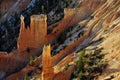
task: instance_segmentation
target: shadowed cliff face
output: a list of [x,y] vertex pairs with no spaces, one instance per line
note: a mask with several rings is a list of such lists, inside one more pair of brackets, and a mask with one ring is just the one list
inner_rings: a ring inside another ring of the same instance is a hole
[[4,13],[8,11],[7,10],[17,1],[15,0],[1,0],[0,3],[0,17],[4,14],[6,14]]
[[[69,12],[66,12],[65,16],[58,24],[53,30],[50,34],[48,34],[39,40],[41,41],[39,42],[34,41],[38,44],[33,46],[35,48],[24,48],[24,45],[28,45],[28,43],[25,43],[27,39],[27,41],[28,41],[27,37],[21,33],[22,33],[25,31],[27,32],[27,29],[29,30],[29,28],[27,28],[26,30],[25,26],[21,25],[21,30],[24,26],[25,30],[24,30],[21,32],[20,33],[20,39],[21,41],[21,37],[24,43],[22,48],[23,48],[24,51],[20,51],[20,52],[17,50],[9,54],[3,55],[3,53],[1,54],[0,59],[0,76],[1,74],[0,78],[5,78],[8,80],[12,79],[13,80],[18,77],[23,78],[24,76],[26,74],[36,69],[36,66],[30,67],[30,66],[25,67],[28,63],[30,56],[34,56],[39,53],[38,60],[35,60],[39,62],[37,64],[38,66],[41,61],[41,59],[40,52],[41,48],[43,48],[43,45],[47,44],[52,43],[60,36],[60,34],[67,30],[67,29],[71,29],[70,33],[69,31],[65,38],[67,41],[68,42],[65,41],[61,44],[58,45],[58,48],[62,45],[66,45],[65,48],[60,49],[57,49],[55,48],[56,51],[59,50],[59,52],[54,54],[57,54],[53,56],[53,61],[54,61],[53,65],[57,65],[53,68],[57,70],[59,73],[59,69],[58,71],[57,68],[60,69],[62,65],[63,66],[70,62],[72,62],[73,55],[70,53],[77,52],[83,48],[91,49],[97,47],[103,47],[103,53],[108,53],[104,56],[106,57],[102,60],[107,61],[108,65],[101,75],[98,78],[98,80],[104,79],[108,79],[109,77],[114,76],[115,79],[118,80],[120,79],[120,68],[119,70],[120,64],[119,65],[120,61],[120,44],[119,46],[120,40],[120,0],[98,0],[100,1],[94,0],[83,0],[83,3],[81,7],[76,9],[70,9],[73,11]],[[64,76],[63,79],[64,80],[69,80],[65,78],[67,77],[65,76],[70,77],[71,74],[70,73],[68,74],[69,71],[65,70],[67,71],[60,72],[57,76],[56,74],[55,79],[60,80],[61,80],[61,78],[59,79],[60,76]],[[80,30],[84,30],[84,32],[81,36],[77,36]],[[74,70],[74,67],[71,67],[67,70]],[[102,41],[98,41],[102,38],[104,39]],[[46,53],[49,51],[46,51],[42,53]],[[72,29],[71,28],[71,27],[72,26],[75,26]],[[9,65],[10,66],[5,66],[5,65]],[[71,39],[71,41],[69,40],[67,39]],[[43,59],[44,61],[47,59]],[[68,15],[66,14],[71,13]],[[22,38],[21,36],[23,35],[23,37]],[[17,70],[15,69],[20,68]],[[64,73],[63,74],[63,75],[60,74]],[[23,74],[25,74],[24,75],[20,75]],[[40,77],[39,79],[42,77],[38,76]],[[79,25],[77,26],[74,25]],[[94,42],[97,41],[99,42]],[[54,46],[53,44],[52,47]],[[12,68],[11,66],[12,64]]]
[[30,3],[30,0],[24,0],[26,1],[20,0],[1,0],[0,5],[0,23],[2,23],[3,22],[11,16],[12,16],[16,13],[21,12],[24,8],[25,10],[26,6]]
[[[15,0],[1,0],[0,5],[0,18],[2,18],[7,12],[17,1]],[[3,19],[0,19],[0,23],[1,21]]]
[[11,50],[16,48],[16,44],[17,40],[16,40],[18,36],[20,24],[19,17],[22,12],[23,11],[25,10],[26,12],[26,8],[31,5],[31,3],[30,5],[31,0],[1,0],[0,5],[0,45],[1,43],[0,48],[1,51],[5,51],[10,52]]

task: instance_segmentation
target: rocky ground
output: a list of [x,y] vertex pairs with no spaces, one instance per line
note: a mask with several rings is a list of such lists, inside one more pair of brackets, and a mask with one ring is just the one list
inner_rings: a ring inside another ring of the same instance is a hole
[[[76,1],[71,2],[73,1],[72,0],[68,1],[63,1],[59,2],[58,0],[49,1],[51,0],[46,1],[38,0],[39,1],[31,0],[33,1],[27,0],[16,0],[18,1],[13,0],[9,0],[9,2],[6,1],[8,0],[1,0],[0,3],[0,45],[1,43],[0,47],[0,51],[5,51],[9,52],[16,49],[17,47],[16,42],[17,44],[17,38],[19,33],[20,25],[20,16],[23,15],[24,15],[25,19],[26,26],[27,25],[31,24],[30,23],[30,16],[34,14],[39,14],[46,13],[48,17],[48,25],[52,24],[60,20],[64,17],[64,7],[74,7]],[[58,5],[55,3],[53,2],[57,2],[60,4]],[[43,5],[43,10],[42,8]],[[46,6],[47,5],[49,6]]]
[[108,64],[107,68],[104,70],[101,76],[99,76],[98,80],[119,80],[120,78],[120,73],[119,69],[120,65],[119,58],[120,60],[119,55],[119,51],[120,53],[119,49],[120,45],[119,47],[120,39],[118,38],[120,38],[119,34],[120,26],[120,1],[116,0],[107,0],[107,2],[94,12],[92,16],[94,16],[93,20],[89,22],[96,22],[94,21],[98,19],[98,22],[94,25],[93,32],[92,36],[90,37],[96,36],[92,39],[95,40],[101,37],[102,38],[103,38],[102,42],[95,43],[87,48],[90,49],[91,49],[95,47],[95,46],[99,47],[103,47],[104,48],[102,52],[106,54],[103,60],[107,62]]
[[[103,49],[101,53],[99,54],[103,54],[105,55],[102,60],[103,61],[108,65],[105,68],[97,78],[96,80],[119,80],[120,78],[120,68],[119,70],[120,64],[120,54],[119,56],[120,50],[119,51],[120,45],[119,47],[120,39],[120,4],[120,0],[99,0],[101,1],[91,0],[93,1],[88,1],[86,7],[91,9],[90,10],[92,11],[89,16],[72,27],[71,27],[62,34],[60,35],[65,37],[58,37],[58,40],[54,41],[54,42],[52,45],[52,55],[54,55],[58,53],[60,53],[60,51],[65,50],[66,47],[71,46],[72,42],[74,44],[79,38],[83,38],[83,42],[77,44],[80,44],[71,51],[77,53],[82,49],[84,48],[86,49],[86,53],[91,53],[93,49],[97,48],[96,47],[100,48],[102,47]],[[34,70],[35,66],[28,68],[27,69],[31,69]],[[95,7],[102,2],[100,6],[95,9]],[[6,74],[2,74],[2,71],[0,77],[4,76]],[[23,72],[26,68],[21,67],[23,68],[21,71],[21,73],[23,69]],[[50,12],[50,15],[54,13],[55,12]],[[86,10],[86,14],[87,13],[89,14],[89,10],[88,12]],[[86,34],[90,34],[88,35],[86,37]],[[82,9],[80,9],[81,11],[82,13]],[[60,21],[58,24],[61,23]],[[6,55],[5,58],[7,58]],[[84,10],[85,6],[83,9]],[[85,36],[86,38],[83,37]],[[75,19],[74,17],[73,19]],[[88,80],[90,80],[89,78]],[[56,17],[55,18],[56,20]]]

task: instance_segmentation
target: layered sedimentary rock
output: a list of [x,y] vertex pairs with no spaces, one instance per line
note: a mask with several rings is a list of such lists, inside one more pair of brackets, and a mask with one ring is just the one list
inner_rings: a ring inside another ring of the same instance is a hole
[[[42,68],[43,66],[42,71],[42,77],[39,79],[44,80],[62,80],[60,79],[65,80],[69,80],[70,78],[71,73],[74,71],[75,65],[71,65],[67,70],[63,70],[61,73],[61,71],[57,72],[55,72],[53,66],[54,68],[54,64],[53,64],[55,60],[54,60],[52,56],[51,58],[51,48],[49,44],[48,46],[44,46],[42,56]],[[67,62],[63,61],[62,61],[64,65],[68,64],[74,60],[69,60],[71,61],[67,60],[65,61]],[[68,56],[69,58],[72,56]],[[56,66],[61,67],[59,65]],[[64,76],[65,75],[67,76]]]
[[54,60],[53,62],[51,54],[51,48],[49,44],[48,46],[44,46],[42,56],[42,67],[43,65],[42,72],[42,80],[53,80],[54,73],[53,64]]
[[47,21],[46,23],[47,18],[46,15],[33,15],[32,17],[31,15],[31,20],[30,27],[25,27],[24,18],[25,17],[21,16],[21,25],[18,41],[18,45],[17,43],[18,47],[18,50],[21,51],[27,50],[29,48],[35,48],[38,44],[39,46],[40,41],[43,40],[44,40],[44,38],[47,34]]
[[119,65],[120,61],[119,55],[120,49],[119,50],[120,46],[119,47],[120,40],[120,34],[119,36],[120,32],[119,34],[120,28],[120,1],[118,0],[107,0],[107,2],[102,6],[93,14],[96,17],[94,18],[98,18],[102,17],[103,18],[99,19],[100,23],[96,23],[98,24],[95,29],[97,29],[99,25],[100,26],[101,26],[101,28],[97,34],[96,38],[95,39],[99,38],[100,37],[104,37],[104,41],[99,45],[98,46],[102,47],[100,46],[104,47],[103,53],[109,53],[105,56],[104,61],[106,61],[108,63],[108,67],[106,68],[102,74],[98,79],[99,80],[104,79],[108,79],[112,76],[114,76],[113,80],[114,79],[115,80],[119,80],[120,72],[119,68],[120,64]]
[[0,18],[6,11],[7,13],[7,9],[11,7],[9,6],[11,6],[17,1],[15,0],[3,0],[5,1],[1,0],[0,3]]
[[[31,33],[32,34],[34,39],[35,39],[35,42],[32,43],[36,44],[40,44],[38,43],[42,40],[40,39],[44,39],[44,38],[47,34],[47,16],[45,15],[35,15],[31,16],[31,21],[30,25]],[[32,46],[32,45],[31,44],[31,46]]]
[[[48,44],[53,42],[59,35],[71,26],[73,26],[77,24],[78,22],[83,20],[87,18],[87,20],[83,21],[83,23],[80,22],[80,26],[82,23],[82,28],[86,27],[85,28],[85,33],[72,43],[68,44],[66,48],[62,50],[58,53],[55,56],[51,57],[50,52],[50,46],[45,47],[43,52],[43,56],[42,60],[43,64],[43,79],[52,79],[59,80],[59,77],[61,77],[60,80],[65,80],[69,79],[70,75],[71,72],[69,72],[70,70],[72,71],[74,70],[74,66],[70,66],[70,68],[61,72],[59,72],[60,70],[53,71],[56,70],[54,69],[60,68],[67,63],[66,61],[71,62],[72,60],[72,52],[76,51],[76,47],[78,46],[79,50],[82,48],[87,46],[91,44],[91,42],[99,39],[103,37],[104,37],[103,42],[96,43],[91,46],[94,47],[92,46],[104,47],[103,53],[107,53],[109,54],[105,56],[105,60],[107,60],[109,65],[106,69],[98,79],[101,80],[101,79],[105,79],[110,76],[113,75],[117,78],[115,79],[119,79],[119,73],[120,75],[119,68],[119,50],[120,46],[118,45],[120,41],[119,39],[120,37],[119,33],[120,29],[120,1],[118,0],[102,0],[96,1],[98,0],[93,0],[87,4],[87,0],[86,1],[84,4],[85,5],[80,7],[82,8],[75,9],[79,11],[77,13],[76,11],[71,9],[72,10],[71,15],[64,17],[57,26],[53,30],[50,34],[47,35],[47,29],[48,28],[44,27],[43,31],[40,30],[41,26],[39,23],[40,21],[38,20],[42,19],[43,23],[42,26],[47,26],[45,20],[46,22],[46,18],[45,17],[33,16],[31,18],[31,24],[30,28],[28,27],[25,28],[24,23],[24,19],[25,18],[21,17],[21,28],[19,40],[19,44],[17,45],[21,46],[21,48],[19,47],[20,52],[19,54],[16,50],[16,56],[15,53],[10,55],[1,55],[0,58],[0,64],[1,64],[0,68],[3,73],[12,72],[12,70],[14,70],[22,64],[24,63],[24,60],[27,60],[28,60],[30,55],[34,56],[37,53],[38,49],[32,51],[30,47],[42,48],[44,44]],[[17,63],[17,65],[15,64],[10,68],[6,66],[7,67],[3,67],[7,64],[11,65],[13,63]],[[101,6],[96,7],[99,3],[101,5],[104,1],[105,3]],[[38,38],[42,36],[46,36],[43,38]],[[64,57],[66,57],[65,61],[64,60],[63,61]],[[31,34],[31,37],[27,36]],[[62,76],[66,74],[68,75],[64,76]],[[21,59],[23,58],[24,59],[23,61]],[[20,58],[20,59],[18,58],[19,56]],[[67,13],[69,12],[64,12]],[[94,12],[93,14],[91,13]],[[30,52],[29,54],[27,53]],[[13,62],[11,61],[14,60]],[[45,65],[48,64],[47,66]],[[88,17],[89,15],[89,19]],[[26,41],[27,39],[27,43]],[[17,56],[17,60],[16,58]]]
[[16,13],[20,12],[25,9],[30,2],[32,0],[1,0],[0,3],[0,23],[4,23],[4,21],[6,21],[9,17],[14,15]]
[[[120,69],[119,68],[120,64],[118,63],[120,63],[119,59],[120,61],[119,55],[120,49],[119,51],[120,45],[119,47],[120,39],[119,41],[120,35],[119,36],[120,26],[120,0],[107,0],[105,4],[104,4],[99,8],[92,14],[93,18],[94,19],[92,19],[85,25],[88,26],[93,26],[92,32],[91,33],[87,40],[84,43],[84,45],[86,45],[88,41],[89,42],[102,38],[103,38],[103,41],[96,43],[95,43],[87,48],[90,49],[91,49],[97,46],[98,47],[102,47],[104,48],[102,52],[102,53],[106,53],[105,58],[102,60],[109,64],[108,65],[107,67],[103,72],[101,76],[98,76],[100,77],[96,80],[112,79],[115,80],[119,80],[120,73]],[[113,76],[112,78],[110,77]]]

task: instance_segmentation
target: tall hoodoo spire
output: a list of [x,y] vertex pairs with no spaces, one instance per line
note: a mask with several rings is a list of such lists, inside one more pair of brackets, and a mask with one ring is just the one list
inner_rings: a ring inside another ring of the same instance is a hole
[[21,15],[20,20],[21,18],[21,24],[19,36],[18,41],[18,45],[17,43],[19,51],[23,51],[27,49],[28,47],[37,48],[38,47],[41,40],[42,38],[44,41],[44,37],[47,35],[47,16],[43,14],[39,14],[41,15],[35,15],[31,16],[30,27],[29,29],[29,27],[25,27],[24,18],[25,17]]
[[42,80],[52,80],[53,77],[51,76],[54,76],[53,61],[52,62],[51,51],[51,46],[49,44],[48,46],[44,46],[42,56],[42,61],[43,69],[42,76]]
[[20,18],[21,20],[21,28],[19,28],[24,30],[25,26],[24,20],[24,16],[22,14]]
[[32,37],[36,40],[35,41],[39,43],[40,40],[44,38],[47,34],[47,16],[43,14],[39,14],[41,15],[32,15],[31,18],[30,29],[31,27],[31,34],[35,36]]

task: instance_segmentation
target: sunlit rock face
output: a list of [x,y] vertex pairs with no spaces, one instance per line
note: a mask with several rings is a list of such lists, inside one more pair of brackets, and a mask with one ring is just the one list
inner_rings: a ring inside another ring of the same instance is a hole
[[[120,64],[119,65],[120,61],[120,44],[119,46],[120,40],[120,34],[119,36],[120,32],[120,0],[107,0],[105,4],[104,4],[93,13],[93,14],[91,15],[95,17],[91,20],[89,22],[87,25],[89,26],[93,26],[92,32],[91,34],[91,38],[94,40],[96,40],[100,38],[103,38],[103,41],[102,42],[97,44],[96,42],[93,46],[89,46],[89,48],[95,46],[101,47],[105,48],[103,49],[103,53],[106,53],[105,58],[103,60],[107,62],[108,64],[107,68],[104,70],[101,76],[99,76],[98,80],[109,79],[113,76],[112,78],[115,80],[119,80],[120,78],[120,68],[119,70]],[[92,25],[93,24],[95,25]],[[95,38],[92,38],[93,37]]]
[[18,44],[16,45],[18,45],[18,49],[20,52],[26,50],[28,48],[32,48],[30,47],[35,48],[37,47],[35,46],[38,46],[42,38],[42,41],[47,34],[47,19],[46,15],[41,15],[43,14],[39,15],[35,15],[31,16],[31,20],[30,27],[25,27],[24,18],[25,17],[21,16],[21,26],[18,40]]
[[[50,34],[47,34],[47,30],[46,19],[48,19],[44,16],[35,15],[31,16],[31,20],[30,27],[25,27],[24,18],[25,17],[21,16],[21,26],[18,41],[18,52],[15,53],[11,52],[11,54],[7,55],[3,55],[3,51],[0,57],[0,72],[1,75],[0,78],[6,75],[5,73],[8,72],[10,73],[13,69],[14,70],[21,65],[24,61],[29,59],[30,54],[36,54],[36,50],[31,53],[27,53],[32,51],[30,47],[42,48],[44,44],[47,44],[52,42],[65,30],[79,23],[80,27],[85,28],[85,33],[81,36],[79,37],[75,40],[70,42],[65,49],[59,51],[55,56],[51,56],[51,47],[46,45],[43,49],[42,57],[43,69],[41,78],[44,80],[46,79],[51,80],[69,80],[71,74],[75,67],[74,66],[70,66],[67,70],[62,71],[61,67],[65,65],[65,64],[73,61],[73,57],[72,52],[76,52],[78,50],[76,49],[81,50],[81,49],[86,47],[83,46],[89,46],[86,48],[96,47],[102,47],[104,48],[102,53],[107,53],[104,59],[102,59],[108,63],[108,65],[101,75],[98,78],[98,80],[108,79],[109,77],[114,76],[115,79],[118,80],[120,79],[120,52],[120,44],[119,46],[120,40],[120,0],[82,0],[83,3],[81,7],[76,9],[65,9],[65,16],[61,21],[53,30]],[[18,70],[19,74],[20,75],[17,75],[16,76],[17,72],[13,74],[11,73],[9,77],[8,75],[9,80],[21,76],[20,74],[22,74],[22,70],[20,73]],[[97,42],[92,44],[93,45],[88,44],[101,38],[102,38],[104,39],[98,43]],[[8,66],[4,67],[7,64],[11,65],[14,63],[18,63],[13,65],[15,66],[9,68],[9,67]],[[23,70],[23,72],[27,74],[27,70],[25,67],[26,71],[24,72]],[[46,38],[44,40],[43,36],[44,37]],[[69,11],[71,11],[70,13],[69,15]],[[76,33],[75,31],[72,32]],[[9,71],[9,69],[11,70],[10,72]],[[66,23],[70,22],[69,23],[69,24]],[[75,28],[77,28],[76,25]],[[15,57],[12,56],[15,55]]]
[[[44,46],[42,56],[42,67],[43,65],[42,72],[42,77],[41,75],[40,80],[42,79],[43,80],[62,80],[60,79],[65,80],[69,80],[70,78],[71,73],[74,71],[75,67],[75,65],[70,65],[72,66],[67,69],[68,70],[63,70],[63,71],[58,69],[57,71],[59,72],[55,72],[55,68],[54,67],[55,65],[53,64],[56,60],[52,58],[55,58],[51,56],[51,47],[49,44],[48,46]],[[63,64],[62,67],[67,64],[68,64],[73,61],[73,60],[74,59],[70,60],[68,58],[72,59],[70,58],[74,56],[72,55],[73,56],[68,56],[68,57],[65,62],[64,60],[62,61],[58,60],[60,61],[59,62]],[[61,67],[60,65],[56,65],[58,67],[62,68]],[[63,59],[65,58],[63,57],[62,57]],[[59,59],[59,57],[57,58]],[[67,76],[64,76],[65,75]]]

